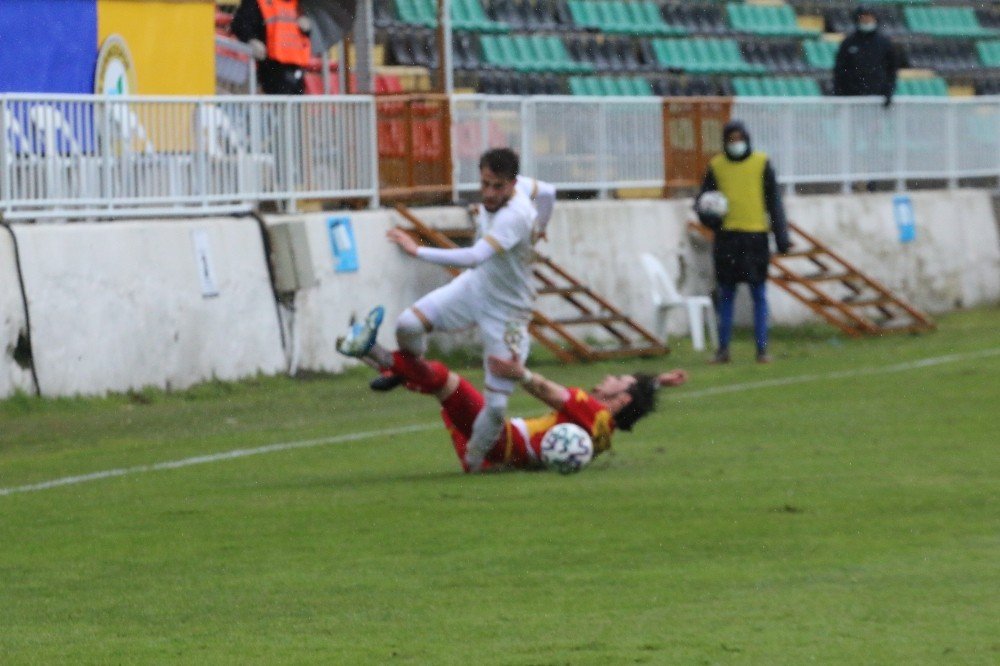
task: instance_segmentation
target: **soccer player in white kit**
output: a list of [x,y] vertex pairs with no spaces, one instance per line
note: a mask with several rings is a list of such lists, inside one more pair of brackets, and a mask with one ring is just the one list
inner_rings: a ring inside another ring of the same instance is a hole
[[526,360],[530,343],[527,329],[536,294],[532,281],[533,242],[536,238],[536,210],[530,199],[517,188],[519,162],[516,154],[506,147],[485,152],[480,161],[482,204],[476,221],[480,238],[469,248],[440,249],[419,246],[409,235],[399,229],[390,230],[388,237],[410,255],[432,263],[469,269],[444,286],[429,293],[401,314],[396,325],[397,342],[401,351],[421,357],[426,349],[426,334],[434,330],[450,332],[478,325],[484,349],[485,405],[475,420],[466,455],[470,469],[477,470],[503,427],[509,395],[514,391],[516,381],[493,374],[485,360],[490,356]]

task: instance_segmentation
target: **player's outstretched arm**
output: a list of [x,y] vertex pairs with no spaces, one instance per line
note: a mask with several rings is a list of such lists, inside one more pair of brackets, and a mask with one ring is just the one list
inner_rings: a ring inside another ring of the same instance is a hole
[[405,252],[410,255],[434,264],[464,268],[470,268],[478,265],[496,253],[496,249],[487,240],[479,240],[472,247],[464,248],[450,248],[446,249],[421,246],[408,234],[399,228],[392,228],[387,233],[387,239],[396,244]]
[[489,356],[488,361],[490,371],[498,376],[520,381],[526,391],[553,409],[560,409],[570,397],[569,389],[544,377],[539,373],[529,371],[518,359]]
[[679,386],[685,383],[688,379],[688,373],[682,369],[675,369],[659,374],[657,378],[659,386]]

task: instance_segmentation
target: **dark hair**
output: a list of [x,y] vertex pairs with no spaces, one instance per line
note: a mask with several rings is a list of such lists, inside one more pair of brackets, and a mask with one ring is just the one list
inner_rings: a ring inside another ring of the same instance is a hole
[[512,180],[516,178],[519,172],[519,159],[516,153],[512,150],[508,148],[494,148],[482,154],[479,164],[479,168],[488,168],[497,175],[507,179]]
[[625,391],[631,396],[632,400],[613,417],[617,428],[626,431],[631,431],[633,424],[655,409],[656,395],[659,385],[657,377],[653,375],[642,373],[632,373],[637,381]]

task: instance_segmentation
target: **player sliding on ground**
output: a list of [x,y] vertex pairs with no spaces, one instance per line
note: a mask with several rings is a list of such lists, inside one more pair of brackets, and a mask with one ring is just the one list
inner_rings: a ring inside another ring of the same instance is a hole
[[398,351],[391,352],[376,344],[377,326],[370,323],[382,320],[378,307],[364,322],[353,324],[347,335],[338,340],[337,347],[346,355],[362,359],[381,372],[390,371],[402,377],[408,390],[435,396],[442,406],[442,418],[451,435],[454,447],[465,472],[505,469],[534,469],[542,467],[540,449],[544,433],[558,423],[573,423],[583,428],[591,437],[595,456],[610,449],[612,433],[617,429],[630,431],[636,422],[654,409],[656,392],[662,386],[679,386],[687,380],[687,372],[677,369],[657,375],[639,373],[606,376],[589,393],[579,388],[563,386],[527,369],[520,359],[489,356],[488,363],[492,375],[520,382],[525,390],[555,411],[537,418],[511,418],[505,421],[500,434],[489,449],[481,466],[469,466],[466,451],[476,418],[485,405],[484,397],[470,382],[438,361],[428,360]]

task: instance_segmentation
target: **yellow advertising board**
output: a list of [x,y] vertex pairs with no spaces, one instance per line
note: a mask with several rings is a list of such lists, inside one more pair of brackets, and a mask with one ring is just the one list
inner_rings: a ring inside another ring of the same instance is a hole
[[212,0],[97,0],[98,46],[103,46],[109,37],[115,36],[126,44],[133,68],[135,89],[128,92],[143,95],[210,95],[215,93],[215,65],[214,26],[215,4]]

